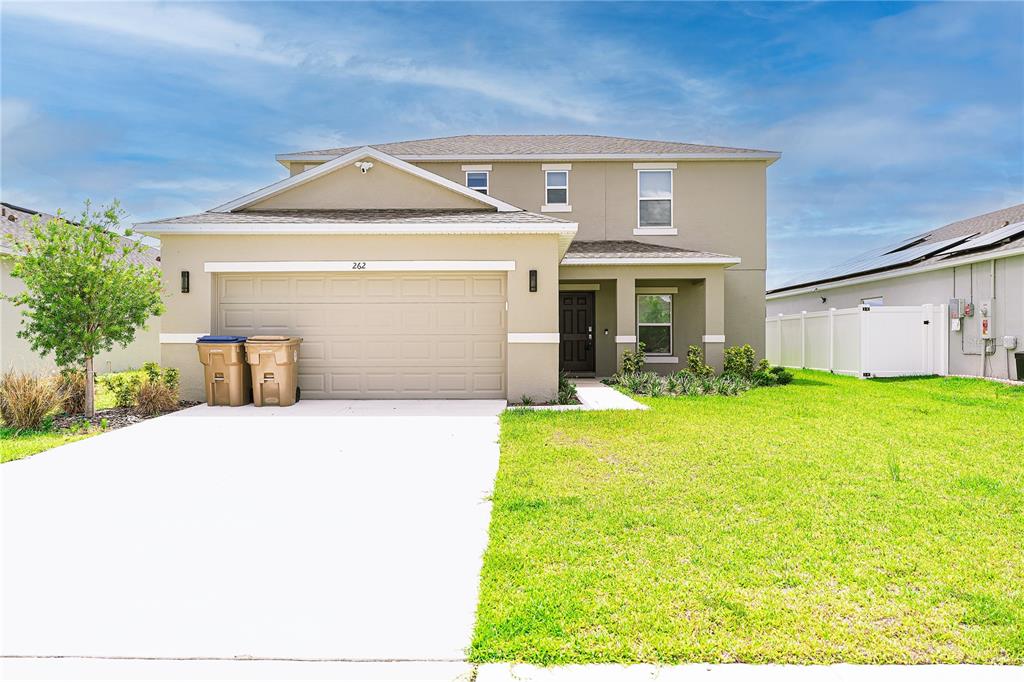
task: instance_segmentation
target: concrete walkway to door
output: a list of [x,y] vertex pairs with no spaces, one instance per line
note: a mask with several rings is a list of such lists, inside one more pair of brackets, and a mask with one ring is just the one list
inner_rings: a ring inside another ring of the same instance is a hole
[[462,660],[470,640],[490,510],[487,500],[498,465],[498,419],[504,401],[304,401],[291,408],[194,408],[69,445],[0,467],[3,499],[3,654],[39,656],[223,657],[420,660]]

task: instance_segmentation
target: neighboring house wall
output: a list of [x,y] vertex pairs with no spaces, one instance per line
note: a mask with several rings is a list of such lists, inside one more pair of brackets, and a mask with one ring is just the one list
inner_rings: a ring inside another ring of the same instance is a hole
[[[673,235],[638,234],[637,172],[632,161],[572,161],[569,173],[569,204],[573,211],[552,214],[580,224],[576,240],[638,240],[650,243],[738,256],[742,262],[725,270],[726,306],[725,332],[727,345],[749,343],[762,355],[764,351],[766,240],[766,163],[762,161],[682,161],[656,165],[673,166]],[[415,164],[461,184],[465,183],[464,165],[490,165],[489,194],[526,210],[539,212],[545,201],[545,181],[544,164],[540,162],[495,162],[488,164],[453,162],[424,162]]]
[[[163,319],[162,363],[182,369],[182,393],[184,399],[203,399],[203,380],[193,338],[215,330],[213,276],[205,271],[205,263],[220,261],[268,261],[349,260],[356,254],[364,260],[515,260],[516,268],[507,274],[508,307],[507,328],[509,335],[558,334],[558,238],[553,235],[344,235],[296,235],[196,236],[167,234],[162,238],[162,264],[167,291],[167,312]],[[551,399],[557,390],[558,344],[554,341],[539,343],[508,343],[508,396],[530,395],[542,400]],[[181,270],[191,272],[190,294],[183,294],[176,288]],[[538,292],[529,292],[529,270],[538,270]]]
[[[57,369],[52,356],[42,357],[32,350],[28,342],[18,337],[17,333],[21,326],[21,309],[4,300],[0,305],[0,371],[14,369],[36,373],[54,373]],[[160,319],[154,318],[148,323],[148,329],[139,330],[134,341],[126,348],[115,347],[113,351],[100,354],[95,360],[95,369],[99,373],[137,368],[146,362],[158,362],[160,358],[159,336],[160,330]],[[24,290],[21,281],[10,275],[11,265],[8,260],[0,260],[0,292],[11,295]]]
[[486,209],[490,207],[440,186],[377,161],[368,173],[363,173],[353,165],[340,168],[261,201],[251,206],[249,210],[284,209],[419,209],[429,208]]
[[[883,296],[885,305],[914,305],[947,303],[950,298],[961,298],[974,303],[991,298],[993,302],[993,328],[997,351],[987,357],[985,375],[1007,378],[1024,379],[1016,376],[1013,360],[1013,351],[1006,351],[1002,344],[1002,336],[1009,335],[1018,336],[1018,353],[1024,343],[1024,256],[1016,256],[889,278],[771,299],[767,301],[767,315],[788,314],[854,307],[864,299]],[[961,332],[950,332],[949,370],[951,374],[981,375],[981,342],[978,336],[978,316],[963,319]],[[995,289],[993,297],[991,265],[994,261]]]

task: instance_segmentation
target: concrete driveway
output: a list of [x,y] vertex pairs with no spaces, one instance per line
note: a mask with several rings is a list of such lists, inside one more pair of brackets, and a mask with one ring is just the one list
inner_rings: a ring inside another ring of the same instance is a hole
[[3,497],[3,654],[48,656],[235,657],[320,659],[461,660],[470,641],[490,509],[488,501],[498,464],[498,413],[505,407],[502,401],[305,401],[291,408],[194,408],[0,466]]

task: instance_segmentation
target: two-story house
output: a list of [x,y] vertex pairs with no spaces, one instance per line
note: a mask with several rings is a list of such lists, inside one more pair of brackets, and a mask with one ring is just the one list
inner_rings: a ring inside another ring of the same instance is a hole
[[750,343],[761,353],[764,347],[766,240],[766,168],[781,156],[775,152],[587,135],[471,135],[278,155],[277,160],[290,171],[287,178],[204,213],[140,224],[138,230],[161,238],[167,297],[161,337],[163,364],[181,368],[185,396],[201,398],[203,376],[192,343],[201,334],[289,334],[303,337],[299,375],[304,398],[552,398],[559,373],[605,376],[614,372],[622,352],[643,341],[651,369],[664,372],[684,367],[687,346],[702,345],[710,364],[721,367],[724,344]]

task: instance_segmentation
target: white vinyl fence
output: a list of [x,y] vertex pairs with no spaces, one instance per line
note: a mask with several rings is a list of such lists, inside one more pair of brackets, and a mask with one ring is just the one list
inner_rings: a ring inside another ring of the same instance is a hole
[[946,306],[927,304],[922,306],[870,306],[777,316],[766,318],[766,358],[774,365],[822,370],[861,377],[948,374],[948,327]]

